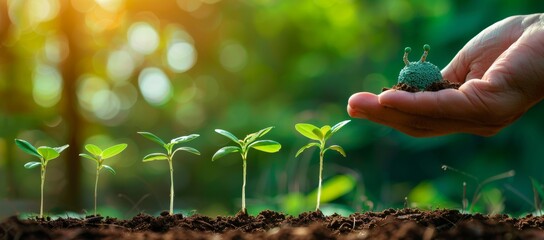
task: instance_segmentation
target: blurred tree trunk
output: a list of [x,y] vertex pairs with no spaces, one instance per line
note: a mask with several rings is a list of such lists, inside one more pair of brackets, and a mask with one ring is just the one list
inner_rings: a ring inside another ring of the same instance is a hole
[[16,60],[12,53],[10,48],[5,46],[4,42],[8,41],[9,35],[9,30],[11,26],[11,21],[8,14],[8,5],[7,1],[1,1],[0,6],[0,71],[5,73],[5,76],[0,81],[4,81],[0,85],[0,93],[2,103],[1,108],[2,113],[1,124],[2,129],[0,132],[6,140],[6,148],[5,155],[0,157],[5,159],[6,164],[5,177],[7,188],[7,196],[10,198],[17,198],[19,194],[18,188],[16,185],[15,167],[16,163],[13,155],[14,147],[13,139],[16,137],[17,127],[14,121],[8,116],[17,111],[17,101],[13,101],[17,89],[15,86],[16,81],[14,81],[16,74],[13,65]]
[[83,18],[85,14],[80,14],[73,9],[69,0],[61,1],[62,9],[59,16],[60,32],[67,38],[69,52],[68,56],[61,64],[60,69],[62,73],[63,81],[62,99],[63,107],[62,112],[63,118],[67,128],[66,130],[67,142],[70,146],[64,156],[66,168],[66,178],[67,184],[64,198],[62,202],[66,204],[65,210],[79,210],[82,208],[81,197],[81,175],[82,171],[81,162],[79,159],[79,155],[83,139],[82,133],[83,131],[83,123],[78,108],[77,89],[76,82],[80,74],[78,67],[79,60],[82,55],[82,49],[81,45],[82,41],[80,32],[85,25]]

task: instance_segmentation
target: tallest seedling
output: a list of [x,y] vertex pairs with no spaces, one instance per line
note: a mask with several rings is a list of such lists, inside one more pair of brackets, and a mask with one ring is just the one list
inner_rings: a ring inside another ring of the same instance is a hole
[[317,142],[312,142],[300,148],[296,154],[296,158],[300,154],[305,150],[311,147],[318,147],[320,151],[319,153],[320,155],[319,180],[317,197],[316,210],[319,210],[320,205],[321,191],[322,180],[323,164],[323,160],[325,152],[329,150],[333,150],[339,152],[342,156],[346,156],[345,152],[341,146],[337,145],[332,145],[326,148],[326,141],[335,133],[341,128],[345,125],[350,122],[350,120],[346,120],[336,124],[332,127],[326,125],[320,128],[311,124],[305,123],[300,123],[295,125],[296,130],[301,134],[306,137]]
[[33,162],[27,162],[24,166],[25,168],[30,169],[39,166],[41,167],[41,185],[40,189],[41,193],[40,204],[40,211],[39,218],[43,218],[43,192],[46,173],[46,169],[48,162],[60,156],[60,153],[70,145],[66,145],[59,147],[54,148],[46,146],[41,146],[36,148],[31,144],[24,140],[19,139],[15,139],[15,142],[18,147],[25,152],[40,159],[40,162],[31,161]]
[[147,155],[143,158],[143,162],[146,162],[160,160],[167,160],[169,164],[170,172],[170,179],[171,183],[170,194],[170,207],[169,212],[171,216],[173,213],[174,190],[173,171],[173,165],[172,161],[175,153],[178,151],[184,151],[192,153],[197,155],[201,155],[199,151],[193,148],[189,147],[179,147],[174,150],[174,146],[178,144],[190,141],[200,136],[197,134],[193,134],[179,137],[172,139],[168,144],[160,138],[153,134],[148,132],[139,132],[137,133],[152,141],[162,146],[166,151],[166,153],[152,153]]

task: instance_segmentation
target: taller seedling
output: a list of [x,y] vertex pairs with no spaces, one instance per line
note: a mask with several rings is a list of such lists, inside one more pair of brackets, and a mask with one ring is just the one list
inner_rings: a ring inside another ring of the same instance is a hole
[[339,152],[342,156],[346,157],[345,151],[341,146],[337,145],[332,145],[326,148],[326,141],[335,133],[341,128],[345,125],[351,121],[349,119],[344,121],[340,122],[332,127],[326,125],[320,128],[311,124],[305,123],[300,123],[295,125],[296,130],[301,134],[306,137],[312,140],[314,140],[317,142],[312,142],[300,148],[296,154],[296,158],[305,150],[311,147],[318,147],[320,151],[320,157],[319,178],[317,198],[316,211],[319,210],[320,205],[321,193],[322,178],[323,166],[323,160],[325,152],[329,150],[333,150]]
[[277,142],[272,140],[256,140],[263,136],[270,131],[274,127],[267,127],[257,132],[249,134],[242,140],[238,139],[235,135],[225,130],[220,129],[216,129],[215,131],[233,141],[238,146],[227,146],[220,149],[216,152],[212,158],[212,162],[230,153],[239,152],[242,158],[243,162],[243,174],[242,197],[242,213],[247,214],[245,198],[245,192],[246,180],[247,156],[249,149],[253,148],[254,149],[265,152],[272,153],[279,151],[281,149],[281,145]]
[[184,151],[192,153],[197,155],[201,155],[199,151],[193,148],[189,147],[179,147],[174,150],[174,146],[178,144],[190,141],[200,136],[197,134],[193,134],[179,137],[172,139],[168,144],[160,138],[153,134],[148,132],[137,132],[139,134],[163,147],[166,151],[166,153],[152,153],[147,155],[143,158],[143,162],[147,162],[159,160],[167,160],[169,164],[170,172],[170,179],[171,183],[170,194],[170,205],[169,214],[172,215],[173,213],[174,190],[173,169],[173,165],[172,161],[174,156],[176,152],[180,151]]

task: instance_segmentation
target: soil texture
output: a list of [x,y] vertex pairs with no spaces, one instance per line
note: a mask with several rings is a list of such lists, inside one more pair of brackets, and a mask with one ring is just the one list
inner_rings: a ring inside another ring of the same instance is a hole
[[22,220],[14,216],[7,219],[0,223],[0,239],[203,239],[293,239],[297,240],[316,239],[508,239],[544,239],[544,217],[527,216],[522,218],[512,218],[506,215],[463,214],[456,210],[441,210],[425,211],[414,209],[390,209],[380,212],[355,213],[346,217],[338,215],[325,216],[319,211],[303,213],[298,216],[290,216],[274,211],[264,211],[255,216],[239,213],[234,216],[220,216],[213,218],[197,214],[187,217],[180,214],[172,215],[165,213],[157,217],[141,214],[127,220],[98,216],[90,216],[83,219],[67,218],[51,219],[30,219]]
[[[433,83],[422,91],[439,91],[445,89],[457,89],[462,85],[459,83],[451,82],[447,80],[441,80],[443,81]],[[408,84],[402,83],[397,83],[397,84],[390,88],[383,88],[382,91],[384,91],[392,89],[397,90],[401,90],[414,93],[417,92],[421,91],[421,90],[415,87],[407,85]]]

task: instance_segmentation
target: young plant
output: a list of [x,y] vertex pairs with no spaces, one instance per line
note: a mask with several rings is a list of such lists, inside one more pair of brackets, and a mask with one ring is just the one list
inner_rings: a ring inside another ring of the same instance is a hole
[[199,151],[193,148],[189,147],[179,147],[175,149],[174,148],[175,145],[193,140],[200,136],[197,134],[192,134],[185,136],[178,137],[173,139],[168,143],[167,143],[160,138],[153,134],[148,132],[137,132],[142,136],[162,146],[166,151],[166,153],[152,153],[147,155],[143,158],[143,162],[147,162],[159,160],[167,160],[169,165],[171,186],[170,191],[170,207],[169,212],[171,216],[173,213],[174,190],[173,169],[173,165],[172,161],[174,156],[176,152],[181,151],[185,151],[196,155],[200,155]]
[[249,134],[242,140],[238,139],[235,135],[225,130],[220,129],[216,129],[215,131],[231,140],[239,146],[226,146],[218,150],[212,157],[212,162],[230,153],[239,152],[242,158],[243,162],[243,173],[242,196],[242,213],[247,214],[245,198],[246,174],[247,161],[247,157],[248,151],[252,148],[261,151],[271,153],[277,152],[281,149],[281,145],[277,142],[272,140],[256,140],[263,136],[270,131],[274,127],[267,127],[257,132]]
[[320,128],[311,124],[305,123],[299,123],[295,125],[296,130],[301,134],[306,137],[312,140],[314,140],[317,142],[311,142],[304,146],[300,148],[296,154],[296,158],[305,150],[312,147],[318,147],[320,151],[320,157],[319,178],[317,198],[316,211],[319,210],[320,205],[322,180],[323,162],[324,155],[326,151],[331,150],[337,151],[339,153],[343,156],[346,157],[345,151],[341,146],[337,145],[332,145],[326,148],[326,141],[335,133],[345,125],[350,122],[350,120],[346,120],[336,124],[332,127],[326,125]]
[[97,164],[96,171],[96,176],[94,192],[94,215],[97,216],[97,189],[99,177],[99,173],[102,168],[106,169],[115,175],[116,173],[114,169],[111,166],[103,164],[104,160],[115,156],[122,152],[128,145],[123,143],[124,144],[118,144],[108,148],[104,150],[100,149],[97,145],[89,144],[85,145],[85,149],[91,154],[82,153],[78,156],[92,160]]
[[43,192],[46,173],[46,169],[48,162],[60,156],[60,153],[70,145],[66,145],[59,147],[54,148],[46,146],[41,146],[37,148],[28,142],[24,140],[20,139],[15,139],[15,142],[18,147],[25,152],[40,159],[39,163],[35,161],[27,162],[24,166],[25,168],[30,169],[39,166],[41,167],[41,182],[40,191],[41,195],[40,202],[40,211],[39,218],[43,218]]
[[475,205],[481,196],[480,192],[484,186],[490,183],[503,179],[509,178],[515,176],[515,171],[511,170],[500,174],[495,175],[485,179],[482,181],[477,177],[473,175],[463,171],[457,169],[447,165],[442,165],[441,168],[445,171],[449,170],[453,171],[470,178],[474,180],[478,184],[473,194],[471,203],[469,208],[468,204],[468,200],[466,196],[466,186],[467,186],[466,182],[463,182],[463,198],[462,200],[463,212],[467,212],[468,207],[468,212],[472,212]]

